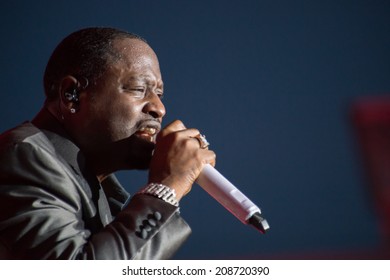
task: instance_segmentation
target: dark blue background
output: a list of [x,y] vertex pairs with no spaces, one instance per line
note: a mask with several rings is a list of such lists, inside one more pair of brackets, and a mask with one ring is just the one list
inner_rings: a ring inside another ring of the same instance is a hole
[[[269,234],[263,235],[242,224],[211,199],[201,188],[197,187],[181,202],[183,215],[193,228],[193,234],[175,258],[193,259],[298,257],[314,254],[356,252],[376,249],[382,241],[368,186],[365,182],[359,151],[349,115],[350,104],[359,96],[382,95],[390,92],[390,2],[377,0],[333,1],[253,1],[148,1],[49,1],[2,1],[0,5],[1,117],[0,130],[4,130],[34,116],[43,102],[42,76],[48,57],[61,39],[75,30],[89,26],[111,26],[137,33],[146,38],[158,54],[166,88],[165,102],[168,112],[165,123],[177,118],[182,119],[188,127],[196,127],[206,134],[218,156],[217,168],[261,207],[271,226]],[[120,172],[121,181],[132,192],[145,183],[145,173]]]

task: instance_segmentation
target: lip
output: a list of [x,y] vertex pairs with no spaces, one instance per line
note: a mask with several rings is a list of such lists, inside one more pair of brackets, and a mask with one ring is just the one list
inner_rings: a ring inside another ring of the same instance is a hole
[[150,120],[151,121],[145,121],[140,123],[136,132],[135,131],[135,135],[148,141],[149,142],[155,143],[156,136],[159,132],[161,129],[161,125],[159,122]]
[[147,120],[149,121],[144,121],[139,124],[138,127],[138,131],[147,128],[151,128],[156,130],[155,134],[156,134],[161,130],[161,126],[160,122],[153,120]]

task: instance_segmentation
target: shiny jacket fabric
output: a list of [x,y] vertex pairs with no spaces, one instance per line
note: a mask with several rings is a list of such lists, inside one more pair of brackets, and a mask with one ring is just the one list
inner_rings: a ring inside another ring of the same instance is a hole
[[130,198],[128,193],[122,188],[114,176],[110,176],[101,184],[88,172],[79,149],[59,130],[53,133],[53,121],[46,117],[33,124],[28,122],[2,134],[0,138],[0,259],[170,259],[187,238],[192,230],[180,216],[179,209],[157,198],[146,195],[136,195]]

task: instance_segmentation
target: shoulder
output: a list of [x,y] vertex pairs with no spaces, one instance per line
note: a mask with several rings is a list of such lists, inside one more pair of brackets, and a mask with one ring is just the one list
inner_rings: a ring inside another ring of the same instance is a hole
[[73,175],[69,170],[70,168],[64,160],[57,155],[55,148],[51,142],[42,131],[31,123],[27,122],[19,126],[5,132],[0,137],[0,174],[1,184],[8,183],[12,183],[16,184],[20,183],[39,184],[56,184],[60,178],[68,178]]
[[[18,147],[31,146],[36,146],[47,147],[53,150],[52,146],[50,142],[43,132],[38,128],[29,122],[25,122],[25,123],[4,132],[0,136],[0,157],[5,152],[10,149]],[[24,142],[27,145],[23,145]]]
[[27,122],[5,132],[0,135],[0,167],[1,169],[9,167],[18,166],[22,163],[25,163],[33,159],[36,164],[40,164],[38,158],[51,157],[55,155],[55,150],[52,144],[41,130],[29,122]]
[[0,193],[5,194],[15,193],[24,194],[27,190],[31,196],[34,192],[38,197],[44,193],[49,197],[49,192],[51,197],[67,197],[67,201],[75,205],[79,204],[80,183],[80,179],[66,161],[62,157],[58,155],[55,148],[44,132],[30,123],[25,123],[15,128],[7,131],[0,136]]

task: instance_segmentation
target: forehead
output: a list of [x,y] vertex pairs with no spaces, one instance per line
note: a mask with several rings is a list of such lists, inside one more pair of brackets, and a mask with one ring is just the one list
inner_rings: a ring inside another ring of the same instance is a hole
[[119,58],[115,61],[123,65],[122,66],[132,67],[142,66],[159,67],[158,60],[156,55],[149,45],[141,40],[137,39],[129,38],[122,38],[120,39],[116,39],[113,43],[113,48],[117,54],[117,58]]
[[99,79],[104,83],[112,83],[114,80],[120,84],[132,81],[142,81],[150,83],[162,85],[163,83],[158,61],[157,56],[148,44],[138,39],[122,38],[120,39],[116,39],[112,44],[114,53],[112,60],[109,61],[104,75]]

